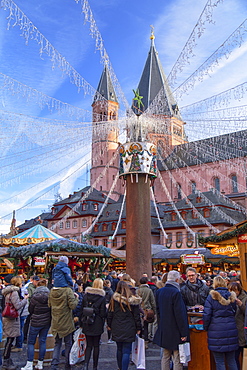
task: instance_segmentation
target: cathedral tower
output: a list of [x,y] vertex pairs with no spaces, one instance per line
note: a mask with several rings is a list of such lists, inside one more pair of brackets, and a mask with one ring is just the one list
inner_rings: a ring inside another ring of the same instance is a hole
[[[106,166],[109,166],[106,173],[95,186],[96,189],[105,193],[108,193],[114,181],[119,169],[119,155],[115,156],[118,145],[118,129],[117,125],[119,105],[109,73],[108,67],[105,65],[104,69],[102,73],[95,97],[92,105],[93,109],[93,122],[92,145],[91,171],[90,178],[90,183],[92,186],[95,181],[102,173]],[[121,182],[118,181],[112,195],[112,199],[117,199],[121,191]]]

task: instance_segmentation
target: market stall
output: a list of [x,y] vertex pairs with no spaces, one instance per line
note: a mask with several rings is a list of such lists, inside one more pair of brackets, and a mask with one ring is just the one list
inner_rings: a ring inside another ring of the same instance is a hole
[[243,221],[243,222],[236,224],[229,228],[215,235],[204,238],[199,236],[199,243],[203,244],[207,248],[211,251],[211,253],[217,256],[222,255],[227,255],[233,258],[239,258],[240,263],[240,267],[241,277],[242,284],[245,290],[247,289],[247,221]]
[[156,253],[152,254],[152,260],[153,266],[157,269],[161,271],[166,272],[175,268],[182,273],[184,273],[187,267],[190,266],[196,268],[197,272],[205,273],[208,272],[212,273],[212,270],[222,269],[226,266],[234,266],[234,269],[239,268],[239,256],[231,256],[224,254],[220,254],[216,255],[210,252],[210,250],[206,248],[186,249],[170,249],[163,247],[163,249]]
[[[39,243],[35,243],[17,248],[12,246],[8,248],[8,253],[11,258],[25,260],[29,264],[31,273],[38,272],[49,274],[50,271],[58,261],[59,256],[66,255],[69,257],[69,266],[73,273],[77,267],[85,271],[88,269],[93,271],[102,269],[107,262],[107,259],[110,258],[110,249],[103,246],[94,246],[87,244],[80,243],[67,239],[62,238]],[[39,262],[38,266],[36,262]]]
[[[9,255],[8,247],[20,248],[22,246],[29,245],[32,243],[37,243],[52,240],[59,239],[62,237],[57,234],[41,225],[37,225],[21,233],[10,237],[0,237],[0,243],[2,251],[0,255],[0,274],[3,276],[10,273],[13,273],[18,270],[18,272],[29,272],[31,266],[28,262],[28,258],[24,259],[22,255],[17,259]],[[35,261],[35,267],[39,266],[42,271],[43,262],[40,257],[39,259]]]

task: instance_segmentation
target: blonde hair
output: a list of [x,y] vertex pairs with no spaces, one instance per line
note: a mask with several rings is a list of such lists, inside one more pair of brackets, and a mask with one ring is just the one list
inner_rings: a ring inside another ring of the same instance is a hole
[[218,276],[214,277],[212,287],[213,285],[214,290],[215,289],[219,287],[227,287],[227,283],[225,279],[224,280],[221,276]]
[[99,289],[103,289],[103,280],[100,278],[96,278],[93,282],[93,286],[91,287]]
[[155,286],[159,289],[164,287],[166,285],[160,280],[158,280],[155,285],[157,285]]
[[22,285],[22,278],[19,276],[13,276],[15,277],[11,278],[11,282],[10,280],[11,284],[13,284],[15,286],[21,287]]

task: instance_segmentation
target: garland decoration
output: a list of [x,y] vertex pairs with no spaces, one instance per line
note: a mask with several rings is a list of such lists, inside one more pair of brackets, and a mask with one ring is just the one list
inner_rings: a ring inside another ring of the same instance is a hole
[[218,4],[224,0],[219,0],[211,1],[213,0],[208,0],[195,26],[179,56],[168,76],[168,81],[171,87],[174,87],[177,76],[178,73],[182,72],[185,66],[190,63],[190,57],[194,57],[195,55],[193,51],[197,44],[196,40],[200,38],[203,34],[205,30],[205,25],[208,21],[208,23],[214,23],[212,19],[212,15],[213,11]]
[[187,93],[191,89],[193,89],[197,81],[202,82],[204,78],[210,76],[213,72],[214,68],[218,67],[220,62],[223,58],[228,59],[231,53],[235,50],[237,46],[240,47],[245,42],[247,27],[247,18],[240,25],[228,38],[199,68],[178,87],[173,92],[175,99],[181,98],[183,94]]
[[[115,91],[117,95],[122,101],[125,107],[125,108],[130,112],[128,113],[133,115],[133,111],[129,110],[129,105],[122,90],[115,73],[114,71],[107,52],[104,46],[103,38],[102,37],[98,28],[91,9],[88,0],[81,0],[82,10],[82,12],[84,15],[85,22],[89,22],[90,24],[90,33],[91,37],[96,40],[95,41],[96,49],[99,50],[102,64],[107,66]],[[80,1],[78,0],[74,0],[78,3]]]
[[176,242],[176,248],[181,248],[183,243],[181,242]]
[[96,247],[91,245],[85,244],[63,239],[58,239],[54,240],[25,246],[16,248],[12,246],[8,248],[8,252],[10,256],[16,258],[34,256],[43,256],[46,251],[51,251],[58,252],[62,251],[71,252],[71,254],[78,252],[91,253],[101,253],[105,257],[109,257],[111,252],[110,248],[105,247],[102,245]]
[[39,46],[39,53],[42,60],[43,54],[47,55],[52,63],[52,69],[58,67],[62,71],[63,75],[67,75],[69,77],[69,81],[73,84],[78,88],[78,92],[82,89],[84,93],[90,95],[94,97],[94,101],[98,100],[103,101],[107,100],[85,80],[70,64],[65,57],[61,55],[49,41],[38,29],[24,13],[14,2],[13,0],[1,0],[1,7],[5,10],[9,10],[7,29],[8,30],[12,27],[18,26],[21,31],[20,36],[24,37],[27,46],[30,39],[36,42]]
[[[91,120],[92,114],[93,113],[88,110],[83,109],[64,102],[57,99],[49,96],[14,79],[7,75],[0,72],[0,85],[1,89],[5,89],[13,95],[18,95],[24,98],[27,104],[37,104],[41,110],[47,109],[50,114],[57,112],[59,115],[72,116],[81,121]],[[94,117],[95,119],[99,120],[99,114],[95,114]]]
[[188,248],[192,248],[194,243],[193,240],[191,243],[187,242],[186,243],[186,244]]
[[221,235],[214,235],[207,237],[198,236],[198,242],[204,245],[204,244],[209,243],[215,243],[227,240],[238,236],[243,234],[247,232],[247,220],[245,224],[239,227],[237,227],[233,230],[225,233]]

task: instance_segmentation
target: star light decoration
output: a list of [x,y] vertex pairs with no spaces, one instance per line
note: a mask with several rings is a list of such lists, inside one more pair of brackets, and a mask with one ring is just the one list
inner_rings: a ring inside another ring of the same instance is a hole
[[132,99],[135,100],[136,100],[138,108],[139,110],[141,106],[144,107],[144,105],[142,101],[143,97],[144,96],[140,96],[139,93],[139,89],[135,90],[133,88],[133,91],[135,95],[136,96]]

